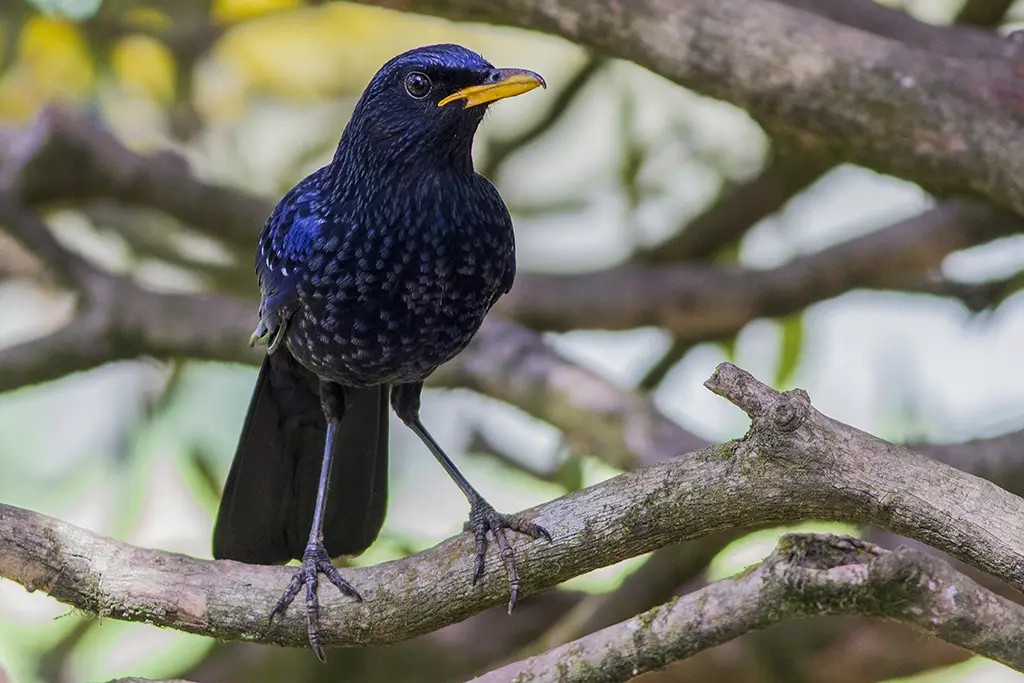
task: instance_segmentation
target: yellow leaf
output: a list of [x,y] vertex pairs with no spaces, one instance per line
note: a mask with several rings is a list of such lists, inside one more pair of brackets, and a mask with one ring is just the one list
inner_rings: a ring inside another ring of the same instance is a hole
[[232,23],[275,12],[303,6],[303,0],[215,0],[211,12],[213,19],[218,22],[225,23]]
[[170,104],[175,100],[176,66],[174,58],[166,46],[154,38],[143,35],[134,35],[120,40],[114,47],[111,54],[111,66],[118,79],[126,89],[140,91],[162,104]]
[[75,26],[70,22],[54,17],[34,16],[26,22],[21,33],[18,52],[19,60],[31,73],[40,91],[49,96],[79,96],[90,88],[94,79],[93,61],[87,45]]
[[215,54],[248,89],[299,99],[316,99],[338,94],[359,92],[376,70],[393,55],[419,45],[441,42],[464,42],[471,32],[448,22],[362,6],[338,3],[315,8],[305,8],[245,22],[232,28],[217,45]]
[[204,64],[196,83],[196,106],[206,121],[228,121],[242,114],[253,100],[265,95],[303,101],[316,101],[359,93],[381,65],[398,53],[418,46],[452,41],[480,51],[493,62],[542,70],[555,63],[567,69],[584,58],[581,50],[569,43],[529,32],[464,24],[373,7],[339,2],[317,7],[305,7],[247,21],[231,27],[216,45],[209,60]]

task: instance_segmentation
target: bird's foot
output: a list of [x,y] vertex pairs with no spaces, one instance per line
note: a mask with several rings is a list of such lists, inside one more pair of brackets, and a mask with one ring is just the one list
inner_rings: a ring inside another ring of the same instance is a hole
[[321,543],[307,545],[301,565],[296,571],[286,589],[269,614],[269,624],[278,612],[284,612],[293,601],[304,584],[306,591],[306,611],[309,641],[319,660],[325,662],[326,658],[320,642],[319,621],[318,617],[319,609],[317,592],[318,574],[324,574],[338,589],[359,601],[363,600],[356,589],[343,579],[338,571],[332,564],[325,548]]
[[517,601],[520,584],[513,549],[504,531],[509,530],[524,534],[536,539],[543,537],[550,542],[552,540],[548,531],[541,526],[517,516],[499,513],[481,497],[471,502],[470,519],[465,525],[465,529],[474,531],[477,549],[473,579],[474,584],[480,579],[483,573],[488,540],[487,536],[488,532],[492,534],[499,547],[510,589],[510,598],[507,611],[511,614]]

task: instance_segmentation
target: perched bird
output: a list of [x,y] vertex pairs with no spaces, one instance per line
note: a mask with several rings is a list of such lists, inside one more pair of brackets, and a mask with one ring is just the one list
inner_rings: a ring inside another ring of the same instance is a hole
[[331,557],[362,552],[376,539],[383,522],[387,503],[389,403],[399,418],[416,433],[468,499],[477,552],[473,581],[481,577],[489,533],[502,549],[511,592],[510,612],[520,585],[505,530],[551,539],[542,526],[496,511],[465,478],[419,420],[420,397],[425,377],[466,347],[494,303],[511,288],[516,268],[512,220],[494,185],[474,171],[471,153],[473,138],[489,104],[546,85],[540,75],[521,69],[497,69],[476,53],[454,44],[417,48],[391,59],[375,74],[356,105],[331,162],[305,178],[280,200],[261,232],[255,268],[261,290],[260,319],[252,340],[268,343],[218,513],[213,540],[214,557],[267,565],[301,558],[301,564],[270,616],[286,609],[305,585],[310,643],[321,660],[316,593],[319,573],[357,601],[361,597],[329,561]]

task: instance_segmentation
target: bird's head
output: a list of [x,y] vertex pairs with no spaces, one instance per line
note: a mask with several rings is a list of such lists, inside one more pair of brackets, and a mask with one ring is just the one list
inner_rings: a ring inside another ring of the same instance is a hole
[[469,163],[473,137],[487,107],[493,102],[527,92],[539,86],[546,87],[543,77],[523,69],[496,68],[479,54],[458,45],[442,44],[418,48],[393,57],[378,71],[364,91],[354,110],[340,145],[374,155],[376,163],[419,158],[426,161]]

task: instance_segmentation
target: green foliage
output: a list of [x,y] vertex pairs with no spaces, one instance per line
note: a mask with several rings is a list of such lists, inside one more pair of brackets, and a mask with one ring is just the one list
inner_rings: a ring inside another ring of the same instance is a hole
[[781,327],[781,335],[780,356],[773,385],[777,388],[784,388],[791,384],[803,351],[805,331],[804,315],[803,312],[783,318],[778,321]]

